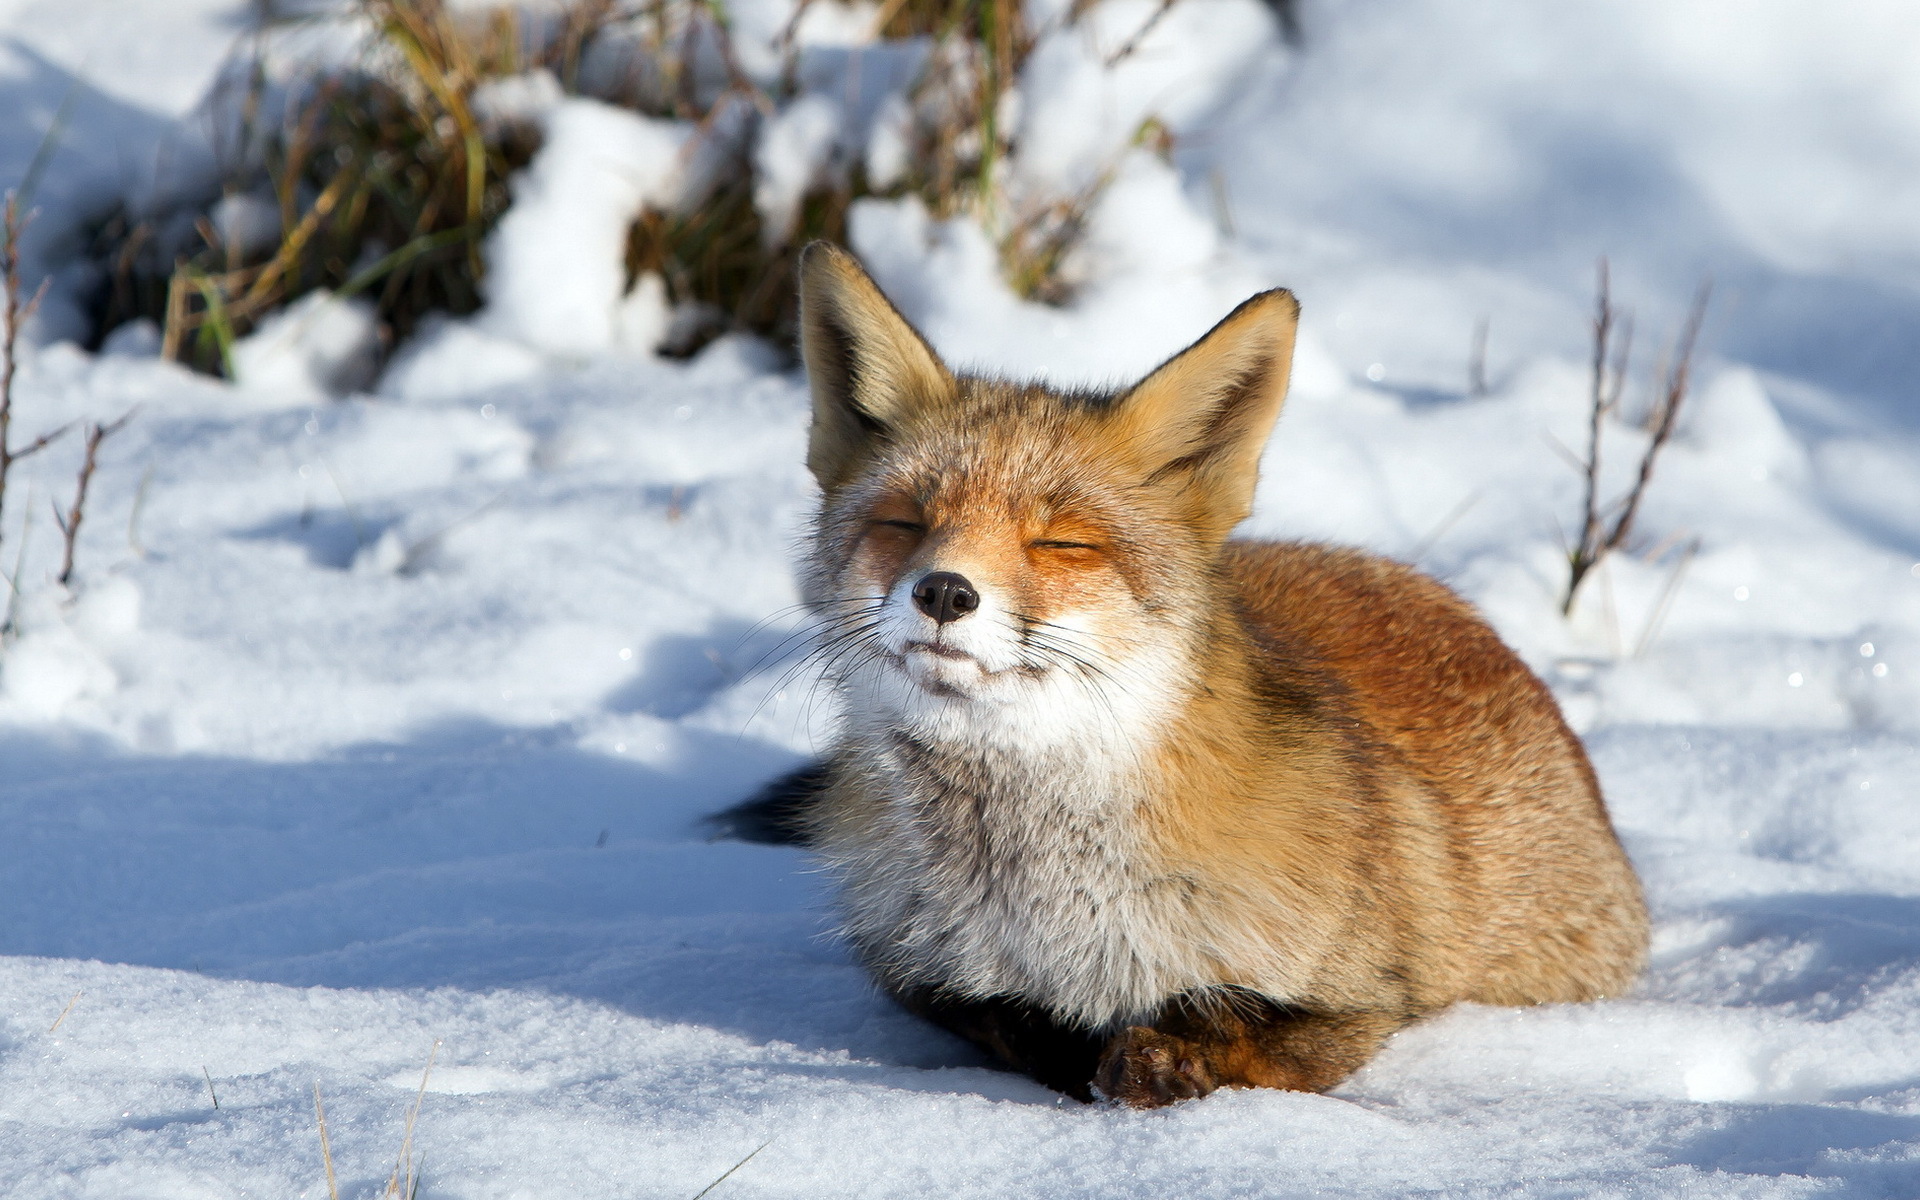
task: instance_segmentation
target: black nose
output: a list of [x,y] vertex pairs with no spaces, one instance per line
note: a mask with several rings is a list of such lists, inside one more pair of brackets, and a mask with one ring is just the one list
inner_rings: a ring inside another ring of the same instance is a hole
[[965,617],[979,607],[979,596],[968,580],[954,572],[934,572],[926,576],[915,585],[912,594],[915,604],[922,612],[943,624]]

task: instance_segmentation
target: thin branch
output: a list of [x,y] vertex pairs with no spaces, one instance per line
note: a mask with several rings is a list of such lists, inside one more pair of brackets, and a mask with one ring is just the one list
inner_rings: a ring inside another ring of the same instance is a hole
[[1142,42],[1178,2],[1178,0],[1160,0],[1158,7],[1121,47],[1106,59],[1104,64],[1106,68],[1111,69],[1136,52]]
[[89,487],[97,466],[98,450],[106,438],[117,432],[131,420],[135,410],[130,409],[119,418],[105,425],[89,422],[86,427],[84,458],[78,476],[75,497],[70,510],[63,515],[56,504],[54,508],[55,519],[64,539],[62,566],[56,579],[62,587],[70,586],[73,571],[77,538],[83,520]]
[[38,452],[60,438],[74,426],[70,422],[47,433],[43,434],[27,445],[7,452],[5,456],[10,463],[15,463]]
[[[22,213],[18,193],[9,192],[0,213],[0,290],[4,290],[4,303],[0,305],[0,320],[4,320],[4,328],[0,330],[0,517],[4,516],[6,489],[12,467],[16,461],[39,451],[66,432],[68,425],[42,435],[24,448],[15,450],[11,444],[13,386],[16,374],[18,334],[21,326],[30,321],[44,299],[49,281],[44,280],[31,298],[22,303],[20,280],[20,238],[32,215]],[[0,521],[0,540],[4,539],[4,524]]]
[[1608,554],[1625,546],[1653,475],[1657,458],[1671,437],[1690,386],[1692,361],[1711,293],[1711,282],[1703,282],[1685,322],[1650,417],[1650,441],[1642,454],[1633,485],[1626,494],[1603,506],[1598,501],[1603,418],[1618,410],[1629,363],[1632,331],[1631,320],[1617,320],[1611,304],[1608,265],[1604,258],[1599,262],[1590,397],[1588,453],[1584,462],[1583,521],[1577,542],[1568,553],[1569,580],[1562,606],[1563,615],[1569,614],[1583,580]]
[[1606,541],[1606,549],[1615,549],[1624,544],[1652,475],[1655,459],[1672,434],[1677,416],[1689,389],[1692,359],[1711,293],[1711,282],[1703,282],[1697,294],[1675,351],[1673,364],[1667,375],[1655,412],[1655,421],[1651,441],[1641,461],[1636,480]]
[[1600,520],[1596,510],[1602,421],[1609,406],[1608,375],[1610,342],[1615,319],[1610,297],[1610,274],[1608,261],[1604,257],[1598,262],[1596,310],[1594,318],[1587,453],[1583,463],[1584,483],[1581,525],[1570,558],[1570,579],[1562,614],[1570,613],[1573,598],[1585,576],[1597,562]]

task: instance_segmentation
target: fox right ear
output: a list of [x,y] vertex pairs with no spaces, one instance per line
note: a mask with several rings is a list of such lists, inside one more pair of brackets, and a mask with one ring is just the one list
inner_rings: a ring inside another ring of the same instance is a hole
[[827,242],[813,242],[800,259],[800,342],[812,396],[813,410],[807,464],[824,490],[844,482],[869,450],[917,410],[937,405],[952,395],[955,382],[944,364],[849,253]]
[[1250,298],[1191,347],[1166,362],[1119,400],[1114,411],[1121,430],[1120,443],[1129,449],[1148,482],[1165,481],[1185,495],[1193,527],[1220,542],[1251,512],[1262,449],[1286,398],[1300,306],[1290,292],[1275,289]]

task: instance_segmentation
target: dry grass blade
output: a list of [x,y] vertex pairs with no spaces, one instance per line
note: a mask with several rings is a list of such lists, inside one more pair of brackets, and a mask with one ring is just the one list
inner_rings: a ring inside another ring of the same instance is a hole
[[417,1164],[412,1153],[415,1126],[423,1103],[433,1066],[442,1043],[441,1039],[436,1039],[432,1045],[422,1076],[415,1102],[408,1115],[398,1159],[384,1195],[407,1200],[411,1200],[418,1188]]
[[76,991],[48,1029],[48,1034],[52,1034],[57,1030],[74,1008],[84,992]]
[[689,1200],[701,1200],[715,1190],[721,1184],[745,1166],[761,1152],[771,1145],[771,1139],[754,1150],[692,1196]]
[[1484,493],[1480,490],[1475,490],[1467,495],[1434,526],[1415,546],[1409,553],[1406,561],[1417,564],[1446,534],[1478,504]]
[[320,1087],[316,1081],[314,1088],[314,1100],[317,1124],[328,1188],[329,1200],[339,1200],[339,1193]]
[[1674,568],[1668,576],[1637,642],[1633,653],[1634,657],[1641,657],[1652,644],[1666,618],[1690,565],[1702,545],[1699,537],[1689,540]]

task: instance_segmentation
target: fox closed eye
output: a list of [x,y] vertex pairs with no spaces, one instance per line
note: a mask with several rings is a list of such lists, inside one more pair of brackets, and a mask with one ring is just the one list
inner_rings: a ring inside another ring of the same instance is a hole
[[1097,552],[1103,550],[1102,546],[1092,543],[1064,540],[1040,539],[1029,543],[1030,548],[1037,549],[1092,551]]
[[873,522],[874,526],[900,530],[914,534],[924,534],[928,528],[922,523],[893,519],[884,519]]

